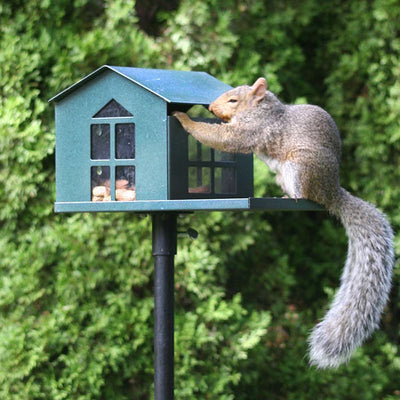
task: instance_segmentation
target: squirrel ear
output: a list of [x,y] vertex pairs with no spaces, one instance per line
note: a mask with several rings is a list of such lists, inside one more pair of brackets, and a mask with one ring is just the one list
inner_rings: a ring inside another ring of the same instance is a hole
[[265,79],[266,78],[261,77],[256,80],[256,81],[251,87],[251,92],[257,102],[260,102],[265,96],[265,94],[267,90],[267,83]]

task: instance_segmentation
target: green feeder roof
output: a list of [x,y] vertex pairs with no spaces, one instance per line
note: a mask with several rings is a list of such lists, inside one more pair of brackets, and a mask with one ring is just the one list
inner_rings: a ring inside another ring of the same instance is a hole
[[233,88],[210,75],[204,72],[192,71],[182,71],[125,67],[104,65],[71,86],[61,92],[49,100],[51,102],[56,102],[61,100],[86,83],[99,75],[105,71],[110,70],[122,76],[132,82],[146,89],[169,103],[208,105],[223,93]]

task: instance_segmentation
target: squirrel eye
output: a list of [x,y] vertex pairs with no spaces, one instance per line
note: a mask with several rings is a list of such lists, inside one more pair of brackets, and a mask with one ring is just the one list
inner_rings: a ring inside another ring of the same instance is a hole
[[232,98],[227,101],[230,103],[236,103],[239,101],[237,99],[233,98]]

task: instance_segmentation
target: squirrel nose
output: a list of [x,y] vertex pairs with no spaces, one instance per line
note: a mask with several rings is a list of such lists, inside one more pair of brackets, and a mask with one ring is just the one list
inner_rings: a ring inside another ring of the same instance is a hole
[[209,111],[212,112],[213,110],[213,103],[211,103],[209,107]]

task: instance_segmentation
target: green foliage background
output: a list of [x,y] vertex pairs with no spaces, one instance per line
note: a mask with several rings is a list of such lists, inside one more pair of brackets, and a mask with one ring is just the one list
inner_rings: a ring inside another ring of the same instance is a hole
[[[251,83],[259,76],[265,76],[271,89],[287,102],[320,104],[332,114],[340,128],[343,140],[342,186],[379,206],[387,213],[396,232],[400,230],[400,3],[396,0],[322,1],[312,0],[177,0],[173,1],[93,0],[13,0],[0,2],[0,399],[149,399],[152,395],[153,286],[150,219],[128,214],[54,215],[54,131],[53,110],[46,100],[103,64],[179,69],[204,70],[232,85]],[[193,227],[201,232],[198,241],[180,240],[176,265],[176,399],[400,399],[399,319],[400,313],[399,268],[396,269],[391,299],[382,322],[382,329],[356,353],[351,362],[335,371],[319,371],[306,365],[307,337],[337,288],[346,249],[346,236],[340,224],[325,213],[196,213],[180,219],[181,227]],[[256,160],[255,181],[257,195],[280,195],[271,173]],[[400,254],[400,235],[396,236],[396,249]]]

